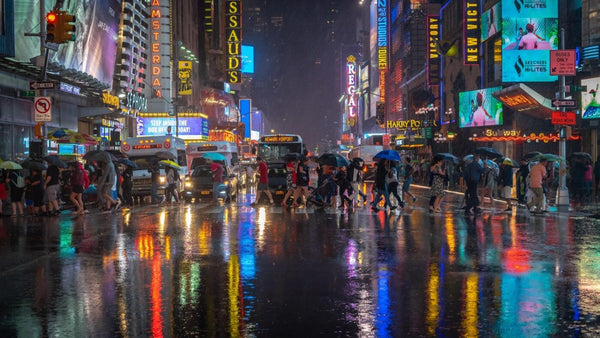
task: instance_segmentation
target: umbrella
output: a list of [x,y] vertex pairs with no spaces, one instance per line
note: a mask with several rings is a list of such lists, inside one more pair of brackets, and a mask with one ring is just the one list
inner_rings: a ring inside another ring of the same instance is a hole
[[514,167],[518,167],[520,166],[519,163],[514,160],[507,157],[503,157],[505,158],[502,158],[502,164],[507,165]]
[[84,155],[83,159],[90,161],[104,162],[106,163],[110,162],[114,162],[118,160],[114,155],[106,151],[100,150],[91,150],[93,151],[89,151]]
[[157,157],[161,159],[171,160],[175,160],[176,158],[176,156],[172,153],[168,151],[159,151],[154,155]]
[[87,134],[73,133],[74,134],[64,136],[64,137],[59,138],[55,141],[58,143],[67,143],[85,145],[97,145],[98,143],[97,139]]
[[497,175],[499,175],[499,165],[497,163],[490,159],[486,159],[485,162],[489,168],[490,167],[496,174]]
[[[463,161],[467,164],[471,163],[473,161],[474,155],[470,154],[463,157]],[[483,163],[481,159],[479,159],[478,163],[482,166],[483,166]]]
[[36,160],[29,158],[25,160],[21,163],[21,165],[22,167],[28,169],[37,169],[41,171],[45,169],[46,168],[45,164],[40,161],[41,160]]
[[50,140],[57,140],[61,138],[75,134],[77,132],[68,129],[66,128],[58,128],[48,132],[47,137]]
[[535,157],[530,160],[533,161],[540,161],[541,159],[545,159],[550,162],[557,162],[564,161],[564,159],[557,155],[548,153],[546,154],[542,154]]
[[43,159],[51,165],[53,165],[60,168],[67,168],[67,164],[63,161],[56,155],[49,155],[43,158]]
[[0,169],[15,170],[19,170],[23,169],[23,167],[17,163],[12,161],[5,161],[1,163],[0,164]]
[[160,163],[160,164],[174,168],[179,170],[182,167],[175,162],[170,160],[162,160],[158,162]]
[[320,156],[317,160],[318,163],[322,165],[327,165],[335,167],[348,167],[349,163],[347,159],[343,156],[339,154],[335,153],[325,153]]
[[399,155],[397,151],[389,149],[378,152],[373,158],[376,159],[383,159],[397,161],[401,161],[400,155]]
[[449,153],[438,153],[434,155],[434,159],[437,158],[441,158],[442,160],[451,161],[456,164],[460,163],[460,159],[454,155]]
[[215,152],[206,152],[202,154],[201,157],[207,160],[218,161],[226,161],[226,157],[223,154]]
[[483,156],[494,159],[495,158],[501,157],[503,156],[501,153],[494,149],[489,147],[478,147],[475,152]]
[[126,158],[119,158],[117,161],[117,163],[120,163],[130,167],[134,169],[135,169],[139,166],[136,163]]
[[538,151],[533,151],[528,153],[523,156],[523,159],[528,161],[538,156],[542,155],[542,153]]
[[586,160],[592,160],[592,158],[590,154],[585,152],[575,152],[571,154],[569,158],[571,159]]
[[128,156],[127,154],[119,150],[115,150],[111,149],[112,150],[105,150],[108,152],[118,159],[125,158],[129,157]]

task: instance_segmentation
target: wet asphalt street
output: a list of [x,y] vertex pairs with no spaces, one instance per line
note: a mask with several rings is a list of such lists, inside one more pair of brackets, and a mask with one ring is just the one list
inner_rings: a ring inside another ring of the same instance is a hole
[[505,337],[600,336],[600,222],[584,213],[551,213],[533,217],[525,210],[515,208],[512,213],[501,213],[505,206],[486,207],[480,217],[466,217],[458,210],[459,196],[448,194],[442,213],[428,214],[426,189],[413,188],[420,200],[402,212],[373,213],[366,207],[349,214],[334,210],[316,211],[309,209],[288,210],[278,207],[249,208],[250,193],[239,197],[237,203],[218,206],[206,203],[138,207],[113,213],[100,213],[77,217],[67,214],[52,218],[0,218],[0,337],[146,337],[304,337],[501,336]]

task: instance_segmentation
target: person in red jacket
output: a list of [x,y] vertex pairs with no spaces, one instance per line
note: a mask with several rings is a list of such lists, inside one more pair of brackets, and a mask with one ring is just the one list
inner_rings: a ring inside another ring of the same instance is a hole
[[269,189],[268,173],[268,169],[267,165],[259,155],[257,158],[258,166],[259,180],[257,188],[256,198],[255,202],[251,203],[252,207],[253,206],[257,205],[260,198],[262,191],[266,194],[270,201],[270,204],[274,204],[273,198],[271,193]]

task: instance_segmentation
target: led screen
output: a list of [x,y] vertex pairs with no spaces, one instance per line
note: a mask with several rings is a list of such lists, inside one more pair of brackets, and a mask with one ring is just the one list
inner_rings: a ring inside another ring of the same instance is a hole
[[459,93],[459,128],[470,127],[476,127],[502,125],[503,123],[503,116],[502,103],[492,96],[492,93],[501,90],[502,86],[478,90]]
[[[137,126],[137,136],[162,136],[167,134],[169,125],[171,126],[173,135],[178,134],[182,139],[191,138],[201,138],[205,137],[208,138],[209,131],[208,130],[208,123],[207,119],[201,118],[179,118],[177,122],[175,117],[169,118],[142,118],[138,117],[136,120]],[[178,121],[178,130],[177,132],[175,126]]]
[[558,49],[558,37],[557,0],[502,0],[502,82],[549,82],[556,81],[558,77],[550,75],[550,50]]
[[486,40],[501,30],[501,3],[499,2],[488,10],[484,12],[481,18],[481,40],[482,42]]
[[600,76],[595,78],[585,79],[581,80],[581,86],[587,86],[587,90],[584,92],[582,92],[581,102],[582,108],[582,119],[593,119],[600,118],[600,98],[597,98],[597,93],[600,88]]
[[248,74],[254,74],[254,46],[242,45],[241,52],[241,64],[242,62],[241,68],[242,72]]
[[[59,46],[58,52],[51,51],[49,55],[49,62],[55,62],[61,64],[67,69],[73,69],[89,74],[102,83],[112,86],[116,55],[116,41],[119,29],[121,6],[121,0],[90,0],[88,1],[65,1],[61,9],[76,16],[75,32],[76,40]],[[20,61],[29,62],[31,58],[40,55],[39,38],[23,36],[26,33],[39,31],[39,0],[20,0],[15,2],[15,58]],[[51,10],[55,2],[45,1],[46,11]]]

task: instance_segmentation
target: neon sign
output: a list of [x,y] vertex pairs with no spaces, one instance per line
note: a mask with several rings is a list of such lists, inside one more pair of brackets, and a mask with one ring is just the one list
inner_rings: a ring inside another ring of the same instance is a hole
[[227,82],[235,84],[242,82],[242,73],[241,69],[242,63],[241,52],[242,30],[242,5],[241,1],[226,1],[226,21],[227,59],[226,69],[227,71]]
[[160,0],[152,0],[150,11],[151,25],[151,73],[152,79],[151,85],[154,93],[154,97],[159,98],[163,98],[161,77],[162,71],[162,66],[161,55],[164,54],[161,48],[161,24],[162,14],[161,9],[163,8]]
[[479,54],[481,33],[480,32],[480,15],[479,0],[465,0],[464,4],[463,21],[463,63],[466,65],[472,65],[479,64]]
[[354,55],[347,56],[346,72],[347,76],[346,93],[347,99],[346,104],[347,118],[349,126],[354,126],[357,118],[357,101],[356,97],[357,85],[357,70],[356,59]]
[[387,33],[388,29],[387,6],[387,0],[377,0],[377,46],[378,68],[380,71],[384,71],[388,69],[388,40]]
[[436,86],[440,85],[441,77],[441,66],[440,57],[438,49],[438,42],[440,35],[440,21],[439,16],[427,16],[427,34],[428,38],[427,49],[427,83],[431,86]]

